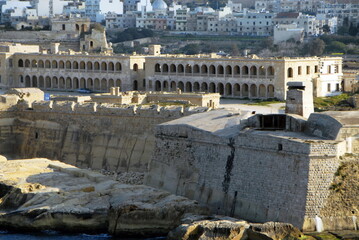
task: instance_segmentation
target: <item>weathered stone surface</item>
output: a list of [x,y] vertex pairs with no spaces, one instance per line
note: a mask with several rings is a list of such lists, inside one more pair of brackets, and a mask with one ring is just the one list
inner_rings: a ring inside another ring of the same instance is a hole
[[182,216],[186,213],[208,214],[207,208],[200,206],[194,201],[143,185],[137,185],[133,186],[120,183],[107,176],[87,170],[79,169],[70,165],[45,159],[28,159],[0,162],[0,225],[4,227],[20,229],[42,230],[46,229],[75,232],[110,232],[115,235],[124,234],[131,235],[166,234],[172,229],[179,225]]
[[202,217],[203,219],[199,218],[189,223],[184,223],[168,234],[168,240],[174,240],[178,239],[187,240],[222,240],[226,239],[245,240],[265,240],[298,239],[305,235],[292,225],[285,223],[270,222],[262,224],[254,224],[241,220],[225,217],[220,217],[214,216],[212,217]]
[[1,155],[0,156],[0,162],[4,162],[8,160],[7,159],[5,156]]

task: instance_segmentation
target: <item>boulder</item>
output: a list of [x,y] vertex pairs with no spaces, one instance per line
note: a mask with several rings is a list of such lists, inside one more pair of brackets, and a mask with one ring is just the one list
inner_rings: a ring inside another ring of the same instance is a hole
[[270,222],[261,224],[257,224],[249,223],[245,221],[237,219],[220,216],[211,216],[213,217],[192,218],[193,222],[184,219],[184,223],[169,233],[167,239],[172,240],[180,239],[185,240],[223,240],[227,239],[246,240],[270,240],[293,239],[299,239],[304,235],[296,228],[293,225],[285,223]]
[[7,158],[5,156],[1,155],[0,156],[0,162],[6,162],[7,160]]

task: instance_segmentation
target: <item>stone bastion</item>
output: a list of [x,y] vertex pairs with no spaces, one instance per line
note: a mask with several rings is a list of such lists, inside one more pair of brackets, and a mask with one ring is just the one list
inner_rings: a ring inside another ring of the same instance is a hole
[[107,104],[41,101],[35,101],[31,104],[21,100],[18,104],[0,105],[0,153],[9,159],[42,157],[61,161],[81,168],[102,169],[118,173],[123,172],[146,172],[145,184],[196,200],[209,206],[213,213],[224,214],[257,222],[274,221],[289,222],[304,230],[314,230],[321,223],[326,230],[341,229],[358,229],[359,205],[359,191],[357,186],[359,167],[359,112],[338,112],[312,113],[308,119],[292,114],[255,115],[250,112],[235,112],[223,109],[210,111],[202,107],[161,107],[156,105],[148,106],[122,106]]

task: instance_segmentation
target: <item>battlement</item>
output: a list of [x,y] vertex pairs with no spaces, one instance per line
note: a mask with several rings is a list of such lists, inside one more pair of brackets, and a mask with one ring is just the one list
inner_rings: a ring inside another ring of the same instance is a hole
[[16,111],[33,112],[55,113],[76,114],[89,114],[104,115],[127,116],[134,116],[149,117],[178,118],[182,116],[190,115],[195,113],[206,112],[211,109],[207,107],[190,107],[184,108],[184,107],[175,105],[162,107],[158,105],[127,105],[105,104],[100,104],[93,102],[78,103],[70,101],[36,101],[31,104],[27,102],[22,102],[16,105]]

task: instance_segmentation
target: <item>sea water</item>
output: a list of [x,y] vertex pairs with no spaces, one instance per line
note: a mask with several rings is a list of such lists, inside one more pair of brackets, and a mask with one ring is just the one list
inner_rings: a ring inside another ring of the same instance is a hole
[[140,238],[112,237],[111,235],[105,234],[89,235],[91,234],[84,234],[68,235],[53,231],[46,231],[39,233],[19,233],[4,231],[0,231],[0,240],[164,240],[165,238],[166,237],[146,238]]

